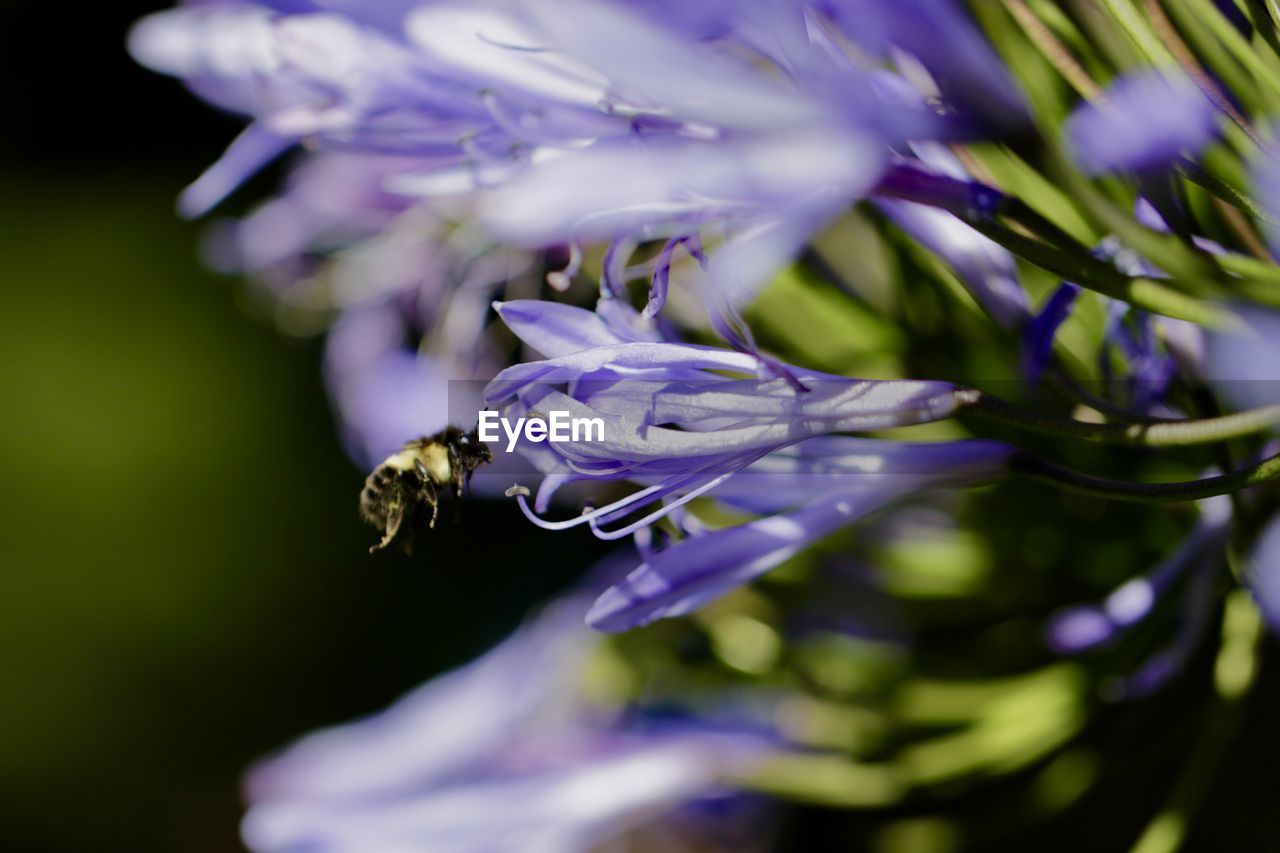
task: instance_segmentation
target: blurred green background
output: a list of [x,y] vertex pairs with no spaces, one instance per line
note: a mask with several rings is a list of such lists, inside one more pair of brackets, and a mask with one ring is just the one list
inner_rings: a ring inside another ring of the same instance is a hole
[[473,502],[460,529],[447,524],[411,559],[366,554],[375,537],[354,511],[363,474],[348,462],[337,441],[319,378],[319,343],[285,338],[236,308],[237,283],[205,273],[198,258],[202,225],[180,222],[173,198],[236,132],[236,121],[212,113],[175,83],[134,68],[122,48],[127,24],[156,5],[104,4],[77,10],[26,2],[4,6],[0,23],[32,48],[5,53],[10,113],[0,132],[0,280],[0,474],[4,507],[0,523],[0,849],[30,851],[238,850],[239,778],[248,762],[311,728],[375,710],[431,674],[472,657],[515,624],[530,604],[567,582],[594,551],[576,548],[574,560],[530,560],[537,532],[514,521],[512,508]]

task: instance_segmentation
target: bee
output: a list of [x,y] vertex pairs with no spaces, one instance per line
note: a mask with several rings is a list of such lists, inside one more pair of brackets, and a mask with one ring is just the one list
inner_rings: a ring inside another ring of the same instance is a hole
[[469,433],[451,426],[435,434],[410,441],[380,464],[367,478],[360,497],[360,512],[363,519],[385,533],[380,541],[369,549],[371,553],[385,548],[395,537],[407,518],[414,527],[420,525],[429,512],[428,527],[433,527],[437,521],[440,490],[448,488],[457,500],[476,469],[493,458],[475,429]]

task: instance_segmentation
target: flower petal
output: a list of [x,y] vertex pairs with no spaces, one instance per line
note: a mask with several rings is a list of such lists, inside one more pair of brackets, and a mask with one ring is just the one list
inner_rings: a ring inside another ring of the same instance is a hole
[[526,344],[546,357],[553,358],[568,355],[595,347],[627,343],[636,341],[621,336],[619,329],[607,323],[599,314],[574,306],[542,300],[514,300],[494,303],[494,308],[507,327]]
[[242,184],[293,144],[293,140],[277,135],[256,122],[246,127],[219,158],[202,173],[197,180],[182,191],[178,203],[178,209],[181,215],[188,218],[197,218],[208,212]]
[[1027,321],[1030,311],[1029,299],[1018,278],[1013,255],[948,212],[907,201],[882,198],[876,203],[886,215],[906,233],[931,250],[955,269],[961,282],[979,304],[997,323],[1008,329],[1017,328]]
[[860,474],[793,511],[687,538],[655,554],[632,573],[601,595],[589,611],[587,621],[593,628],[610,632],[627,630],[659,619],[688,613],[720,595],[771,570],[814,541],[909,494],[930,488],[980,482],[1000,472],[1009,455],[1009,447],[992,442],[959,443],[912,447],[912,452],[932,454],[934,464],[929,471]]
[[471,771],[515,727],[543,708],[562,703],[565,687],[591,646],[590,635],[579,630],[582,600],[566,599],[551,608],[483,657],[408,694],[385,711],[366,719],[315,733],[254,768],[246,786],[253,801],[315,801],[318,806],[334,810],[334,800],[350,806],[361,801],[374,801],[449,781],[454,774]]
[[1143,170],[1167,165],[1183,152],[1195,154],[1213,139],[1218,116],[1216,108],[1198,88],[1179,71],[1143,71],[1127,75],[1112,83],[1105,92],[1106,102],[1080,106],[1066,121],[1064,132],[1077,163],[1088,173],[1095,174],[1119,170]]
[[810,124],[822,118],[822,107],[786,85],[782,79],[727,53],[713,50],[678,31],[632,11],[627,4],[594,0],[554,0],[527,4],[530,15],[554,46],[581,60],[608,79],[613,93],[629,106],[642,110],[649,106],[678,119],[740,129],[763,128]]
[[[246,844],[257,853],[291,850],[323,850],[332,853],[391,853],[414,850],[466,853],[473,851],[519,850],[540,853],[595,849],[638,824],[701,795],[714,792],[728,773],[753,757],[760,749],[727,739],[670,736],[614,745],[611,750],[571,741],[557,746],[580,754],[562,759],[560,765],[536,772],[425,790],[420,795],[354,805],[301,801],[255,803],[241,827]],[[458,720],[447,720],[451,740]]]
[[[503,238],[530,245],[544,245],[574,239],[610,239],[620,234],[675,221],[697,222],[709,217],[745,217],[774,207],[791,205],[822,191],[853,199],[868,189],[879,176],[884,157],[871,137],[821,126],[797,126],[762,136],[704,140],[653,139],[607,140],[574,153],[548,157],[481,197],[480,219]],[[670,231],[687,233],[687,223]]]

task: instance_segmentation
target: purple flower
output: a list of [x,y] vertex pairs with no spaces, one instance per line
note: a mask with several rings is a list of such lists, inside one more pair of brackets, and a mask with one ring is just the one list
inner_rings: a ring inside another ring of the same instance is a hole
[[775,513],[738,525],[716,530],[695,529],[678,542],[650,553],[638,568],[598,597],[587,616],[588,623],[602,631],[623,631],[660,619],[685,614],[773,569],[814,542],[906,496],[934,489],[972,486],[992,480],[1002,474],[1012,448],[999,443],[978,440],[929,444],[912,444],[869,439],[830,437],[814,439],[769,455],[734,476],[712,494],[730,504],[755,511]]
[[1073,155],[1082,169],[1091,174],[1123,170],[1144,170],[1166,166],[1183,153],[1195,155],[1212,140],[1216,130],[1218,115],[1216,107],[1181,72],[1149,70],[1132,73],[1113,82],[1105,92],[1105,100],[1080,106],[1067,120],[1064,131]]
[[1037,380],[1052,360],[1054,341],[1058,330],[1071,315],[1082,288],[1077,285],[1064,281],[1052,292],[1041,308],[1025,327],[1023,335],[1023,372],[1028,379]]
[[371,469],[410,439],[446,428],[451,407],[479,408],[478,393],[468,406],[449,392],[470,391],[473,383],[451,381],[465,376],[465,368],[447,356],[424,355],[405,345],[406,329],[402,313],[394,305],[383,303],[350,309],[341,315],[328,335],[325,352],[325,380],[347,452],[362,467]]
[[890,58],[895,49],[911,56],[931,75],[931,83],[947,104],[970,117],[971,121],[1007,131],[1022,128],[1028,118],[1023,98],[1000,60],[958,4],[952,0],[899,0],[887,3],[879,0],[823,0],[819,5],[835,19],[846,36],[878,57]]
[[[753,356],[709,347],[649,341],[627,341],[602,318],[584,310],[531,301],[498,305],[499,313],[517,335],[550,358],[506,369],[489,384],[484,397],[509,419],[560,410],[571,417],[599,418],[605,427],[599,439],[519,446],[546,476],[532,510],[519,494],[520,506],[534,523],[555,530],[587,523],[598,537],[611,539],[645,531],[654,521],[668,516],[689,535],[677,543],[648,555],[647,562],[600,598],[588,619],[603,630],[619,630],[690,610],[776,566],[809,543],[908,494],[933,488],[978,483],[1000,473],[1011,449],[992,442],[960,442],[925,445],[833,436],[829,433],[875,430],[947,418],[957,406],[957,388],[943,382],[855,380],[783,366],[804,388],[799,391],[787,380],[730,378],[725,372],[750,375],[759,367]],[[642,488],[565,522],[539,518],[557,487],[576,480],[629,480]],[[706,532],[681,509],[704,494],[766,517],[724,530]]]
[[[466,241],[441,217],[383,190],[383,179],[405,168],[406,159],[350,152],[329,152],[306,158],[290,173],[285,191],[234,223],[221,223],[210,244],[221,268],[251,274],[285,328],[298,334],[330,327],[326,344],[326,381],[346,446],[359,465],[372,467],[409,439],[447,426],[449,387],[466,391],[467,382],[448,383],[492,375],[503,363],[486,331],[490,301],[501,289],[534,274],[531,256],[521,251]],[[456,399],[454,409],[479,409],[478,388],[470,405]]]
[[[737,7],[728,29],[753,36],[745,47],[768,62],[744,61],[722,45],[697,43],[683,33],[615,5],[573,1],[569,7],[529,7],[547,43],[583,61],[606,79],[618,109],[634,117],[635,132],[534,155],[529,167],[483,194],[479,218],[501,237],[526,245],[601,240],[632,246],[647,239],[689,240],[700,237],[724,244],[710,252],[705,297],[715,329],[737,349],[755,354],[757,348],[736,313],[822,226],[874,186],[886,161],[886,142],[900,136],[896,110],[888,108],[855,63],[835,59],[839,50],[815,28],[806,29],[801,4],[757,4]],[[655,274],[655,297],[665,291]]]
[[807,389],[800,392],[784,378],[731,379],[723,372],[756,375],[759,362],[750,355],[707,346],[627,339],[596,315],[583,309],[523,301],[498,305],[497,310],[512,331],[549,359],[509,367],[492,380],[484,392],[488,405],[502,408],[509,421],[533,412],[566,411],[572,417],[605,419],[605,440],[522,447],[525,452],[538,455],[543,472],[555,475],[554,483],[580,478],[631,479],[657,477],[663,481],[616,507],[602,509],[573,523],[599,523],[680,492],[684,503],[770,452],[814,436],[843,431],[868,431],[950,417],[957,405],[957,387],[941,382],[857,380],[782,366]]
[[1213,606],[1218,600],[1217,587],[1222,560],[1221,550],[1208,552],[1204,561],[1195,568],[1179,603],[1178,619],[1174,635],[1168,643],[1152,654],[1131,674],[1103,684],[1103,695],[1114,702],[1142,698],[1160,690],[1172,679],[1184,671],[1186,664],[1195,652],[1210,625]]
[[581,621],[582,601],[566,598],[477,661],[428,683],[371,717],[310,735],[252,770],[246,784],[251,805],[243,824],[244,841],[255,853],[509,850],[586,851],[703,798],[723,795],[729,783],[773,747],[765,739],[689,722],[644,727],[573,698],[594,643]]
[[[221,223],[210,242],[215,261],[221,269],[250,274],[268,286],[273,296],[321,309],[372,300],[415,286],[444,287],[437,283],[448,274],[436,260],[435,248],[442,240],[443,222],[423,209],[411,212],[412,201],[384,191],[384,180],[409,167],[414,160],[350,152],[325,152],[305,158],[289,173],[283,191],[234,223]],[[328,274],[320,275],[321,260],[349,260],[348,269],[374,254],[377,247],[377,263],[363,263],[364,270],[339,271],[331,287]],[[356,283],[355,277],[375,273],[375,281]],[[364,245],[365,251],[351,250]]]
[[[900,199],[879,197],[876,205],[904,232],[935,253],[954,268],[961,282],[984,310],[1003,328],[1016,329],[1024,325],[1030,317],[1030,304],[1026,293],[1018,279],[1014,258],[1010,253],[972,228],[946,209],[957,204],[973,207],[982,202],[981,186],[973,183],[957,159],[943,147],[920,145],[918,149],[934,175],[948,178],[950,186],[963,188],[965,200],[939,199],[937,207]],[[909,175],[922,179],[922,170],[913,167],[908,174],[900,167],[890,176],[899,178],[895,187],[886,186],[888,179],[880,185],[879,191],[907,189],[902,185]]]
[[[208,3],[157,14],[141,21],[130,36],[131,50],[142,63],[182,78],[210,101],[252,117],[253,123],[220,160],[183,195],[182,208],[191,215],[206,210],[262,164],[291,144],[402,157],[382,183],[394,192],[448,208],[459,194],[479,199],[478,221],[505,240],[540,246],[594,239],[629,247],[658,237],[689,248],[703,238],[725,244],[710,252],[706,292],[714,328],[736,349],[756,354],[756,345],[736,312],[826,222],[874,187],[889,161],[889,149],[913,139],[955,138],[957,119],[985,112],[964,134],[1010,125],[989,113],[1020,121],[1020,101],[970,22],[950,2],[901,10],[858,2],[709,3],[694,12],[668,2],[630,4],[608,0],[507,3],[440,0],[313,12],[310,5]],[[891,54],[919,61],[901,76],[875,64]],[[661,264],[654,272],[650,316],[662,306]],[[840,38],[836,28],[848,29],[858,48]],[[980,271],[978,289],[994,283]]]
[[304,139],[313,145],[416,157],[420,171],[430,169],[471,189],[482,175],[501,173],[526,162],[516,151],[546,144],[558,146],[630,131],[630,119],[602,111],[604,80],[577,61],[523,47],[539,37],[522,18],[505,12],[501,4],[425,3],[373,18],[357,13],[316,12],[282,13],[258,5],[217,3],[176,9],[143,19],[130,35],[130,49],[143,64],[184,79],[200,94],[222,107],[252,116],[254,122],[247,134],[275,145],[269,153],[265,142],[233,149],[202,180],[208,191],[189,193],[183,210],[193,215],[203,211],[284,146]]

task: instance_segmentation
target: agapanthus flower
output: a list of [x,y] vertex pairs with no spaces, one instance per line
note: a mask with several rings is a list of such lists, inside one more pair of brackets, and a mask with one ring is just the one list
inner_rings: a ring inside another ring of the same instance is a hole
[[[465,188],[489,185],[546,156],[574,153],[615,136],[643,149],[652,141],[674,146],[714,130],[809,126],[836,127],[781,80],[729,55],[718,42],[729,39],[740,48],[759,38],[769,59],[784,59],[789,38],[807,41],[804,4],[746,10],[722,5],[715,25],[684,32],[643,4],[599,3],[429,3],[372,5],[372,11],[281,10],[268,5],[212,3],[166,12],[142,21],[131,36],[132,50],[145,64],[186,79],[195,90],[218,105],[253,116],[254,125],[188,199],[188,211],[203,209],[268,155],[295,141],[414,155],[440,188],[449,188],[456,173]],[[850,73],[842,100],[857,101],[868,85]],[[764,24],[786,24],[787,31],[758,32]],[[798,63],[818,55],[810,50],[795,58]],[[718,34],[715,45],[705,41],[710,30]]]
[[[398,157],[384,188],[440,207],[458,194],[478,197],[477,222],[501,238],[533,246],[608,239],[621,261],[642,241],[660,238],[689,245],[704,236],[727,244],[709,257],[706,293],[713,325],[735,349],[758,351],[737,310],[827,221],[873,189],[890,161],[889,150],[911,139],[968,138],[1006,131],[1026,119],[1018,93],[965,16],[950,2],[916,6],[792,0],[776,4],[714,4],[697,14],[674,12],[669,3],[531,2],[376,4],[365,10],[212,3],[157,14],[140,23],[130,38],[134,55],[153,68],[184,78],[196,91],[220,106],[249,115],[254,121],[220,161],[183,196],[184,211],[205,211],[261,164],[293,144]],[[905,67],[901,75],[882,66],[895,57]],[[654,274],[655,296],[661,296],[661,264]]]
[[733,781],[778,746],[772,738],[704,719],[666,715],[647,722],[643,714],[591,703],[581,691],[584,667],[597,643],[581,622],[581,601],[570,598],[560,601],[480,659],[424,685],[374,716],[312,734],[251,770],[246,785],[251,805],[242,825],[245,842],[255,853],[419,851],[587,851],[655,823],[666,824],[669,843],[698,844],[698,824],[716,819],[714,811],[698,809],[698,804],[733,795]]
[[[130,36],[133,54],[249,125],[180,199],[184,214],[202,215],[275,156],[293,156],[281,193],[215,233],[218,261],[261,282],[287,330],[328,330],[324,369],[345,444],[368,467],[410,438],[499,413],[510,423],[561,415],[604,425],[564,441],[503,434],[477,488],[509,491],[528,520],[551,531],[583,526],[602,540],[635,539],[622,567],[479,660],[368,719],[308,738],[253,773],[245,838],[255,850],[588,849],[637,843],[642,824],[686,839],[687,816],[753,782],[781,796],[883,806],[917,791],[941,805],[946,782],[1053,761],[1034,788],[1060,789],[1055,749],[1084,729],[1089,681],[1111,700],[1149,696],[1182,674],[1213,626],[1227,552],[1244,556],[1242,579],[1271,625],[1280,626],[1280,527],[1267,483],[1279,463],[1259,455],[1274,411],[1217,414],[1215,407],[1275,406],[1276,312],[1219,298],[1266,295],[1277,276],[1254,227],[1280,246],[1280,169],[1259,119],[1271,96],[1268,20],[1249,4],[1132,5],[966,4],[956,0],[372,0],[199,0],[143,20]],[[1154,550],[1155,528],[1100,510],[1097,500],[1192,500],[1200,515],[1158,565],[1122,571],[1097,558]],[[1046,383],[1016,400],[934,379],[975,364],[1007,377],[1005,344],[1021,338],[1024,375]],[[1095,563],[1118,585],[1098,601],[1063,608],[1037,591]],[[1090,498],[1038,503],[1032,491],[937,495],[990,483],[1011,474]],[[951,660],[915,656],[940,637],[984,684],[952,686]],[[825,761],[753,775],[789,739]],[[1091,525],[1142,542],[1049,544]],[[956,281],[992,322],[953,318]],[[582,690],[595,665],[618,666],[613,683]],[[403,481],[444,482],[423,460]],[[691,617],[608,639],[593,628],[617,633],[670,617]],[[1011,442],[961,438],[971,423]],[[1213,462],[1224,474],[1168,483]],[[931,523],[892,527],[908,513],[927,513]],[[969,598],[938,609],[911,597]],[[1252,155],[1252,199],[1237,185]],[[879,780],[867,798],[847,778]],[[1077,451],[1077,440],[1128,446]],[[944,278],[936,290],[904,278]],[[1063,398],[1041,411],[1040,390]]]
[[[1098,375],[1109,403],[1143,415],[1155,414],[1162,405],[1176,375],[1177,362],[1165,343],[1165,318],[1159,318],[1116,300],[1105,300],[1106,321],[1097,355]],[[1058,329],[1069,317],[1081,292],[1079,286],[1064,281],[1050,296],[1024,333],[1024,372],[1029,379],[1039,378],[1052,358],[1054,338]]]
[[303,309],[323,312],[421,287],[431,296],[442,295],[450,254],[435,252],[447,228],[440,216],[414,209],[413,200],[385,191],[385,181],[413,165],[413,159],[346,151],[324,151],[299,160],[289,172],[278,195],[252,208],[241,220],[220,223],[212,236],[209,254],[221,269],[249,275],[277,298]]
[[975,121],[1006,131],[1020,130],[1029,121],[1023,96],[997,56],[962,10],[962,5],[951,0],[905,0],[901,2],[885,3],[874,0],[823,0],[818,6],[830,13],[846,36],[875,55],[888,58],[896,50],[911,56],[931,74],[931,93]]
[[1118,79],[1105,90],[1098,102],[1082,104],[1068,119],[1063,129],[1072,153],[1080,167],[1090,174],[1124,170],[1142,171],[1168,166],[1181,154],[1196,154],[1213,139],[1220,113],[1212,102],[1179,69],[1141,70]]
[[[778,378],[733,378],[732,373],[750,376],[759,368],[753,357],[722,348],[630,339],[591,311],[541,302],[515,302],[496,306],[510,329],[548,358],[507,368],[487,386],[484,398],[510,421],[550,411],[604,421],[604,435],[590,440],[521,446],[545,477],[532,510],[519,494],[521,506],[534,523],[556,530],[586,523],[601,538],[617,538],[641,531],[705,495],[766,517],[720,531],[692,531],[681,541],[648,555],[646,562],[597,601],[588,619],[598,627],[613,631],[688,611],[774,567],[810,543],[908,494],[949,485],[971,485],[997,476],[1010,455],[1008,445],[976,441],[927,445],[834,436],[843,432],[865,432],[943,419],[954,413],[963,392],[943,382],[857,380],[784,366],[803,388]],[[564,522],[540,518],[556,488],[577,480],[627,480],[640,486],[639,490]]]
[[570,479],[587,476],[619,479],[679,475],[684,484],[655,487],[646,504],[680,489],[701,492],[770,452],[822,434],[875,430],[948,418],[956,410],[961,391],[946,382],[860,380],[784,366],[804,386],[801,392],[786,380],[771,378],[732,378],[728,373],[754,377],[760,367],[754,358],[725,348],[639,339],[588,310],[536,301],[518,301],[494,306],[509,328],[547,359],[511,366],[496,376],[485,389],[485,400],[511,420],[554,409],[579,417],[607,417],[604,441],[550,444],[542,454],[546,471]]
[[237,221],[220,223],[210,239],[212,253],[221,269],[247,274],[283,327],[299,334],[329,327],[325,351],[327,385],[346,445],[359,464],[371,467],[408,439],[444,428],[448,417],[449,381],[489,376],[504,364],[497,343],[486,333],[490,300],[507,289],[529,285],[537,274],[530,254],[460,234],[441,216],[383,189],[383,180],[404,170],[406,159],[351,152],[325,152],[302,160],[289,176],[284,191]]

